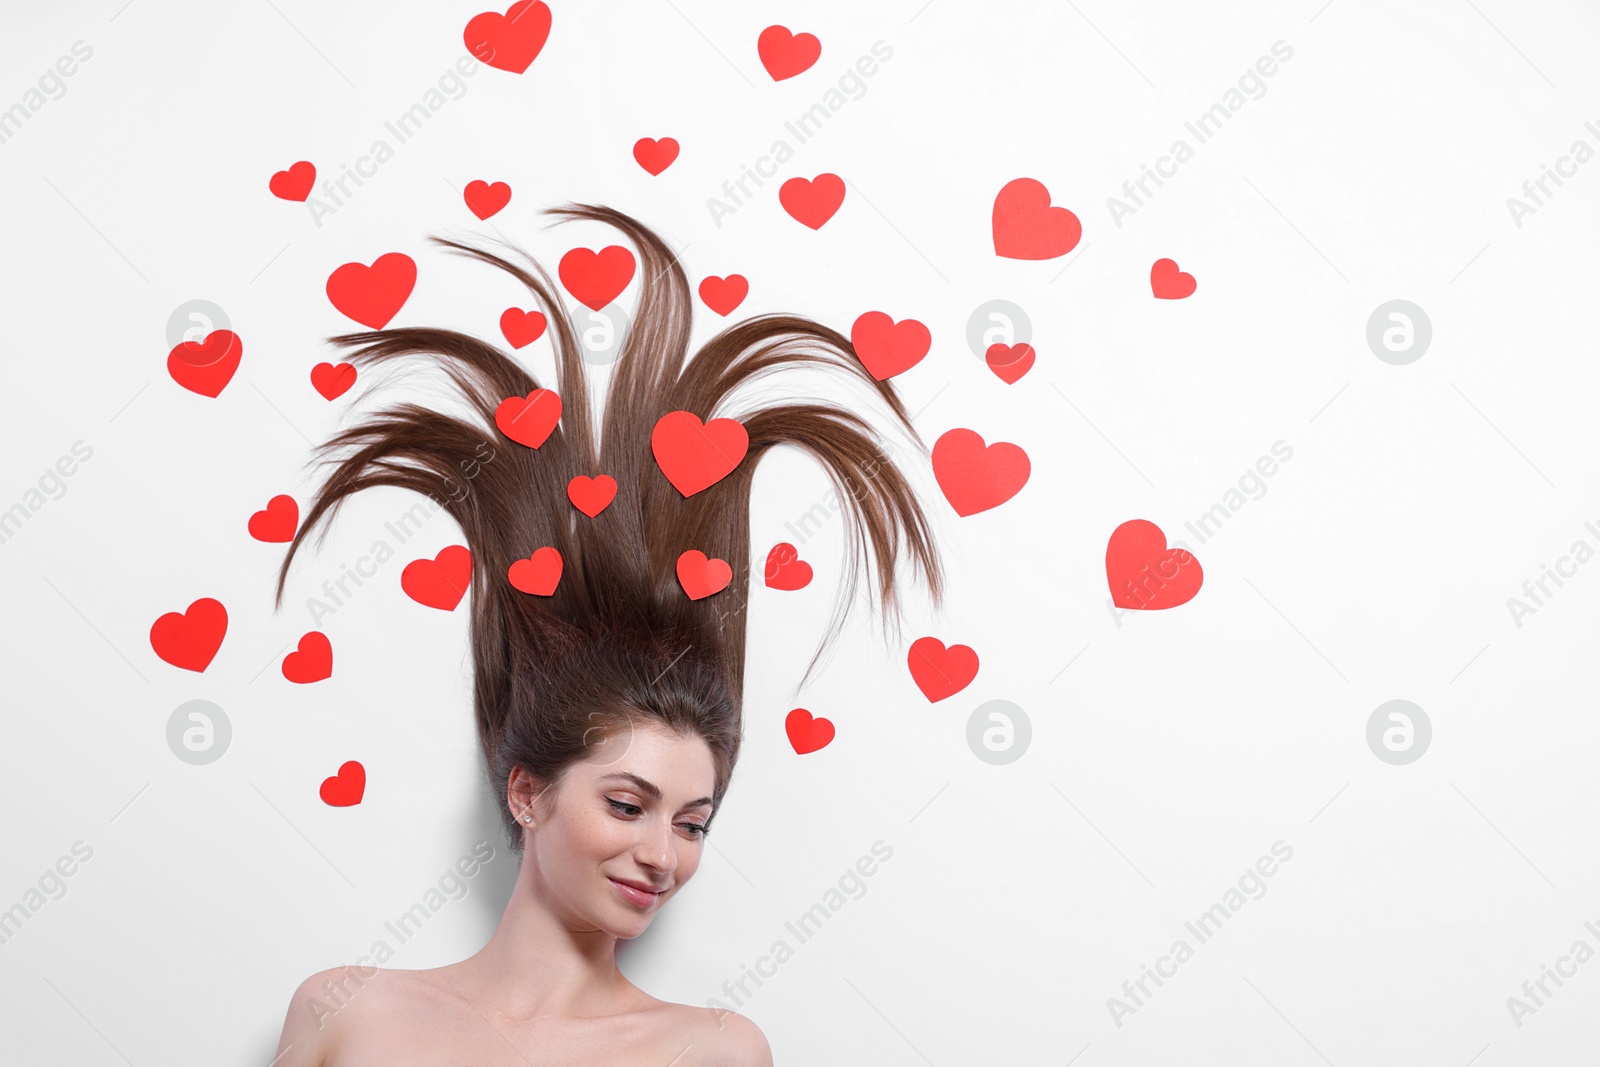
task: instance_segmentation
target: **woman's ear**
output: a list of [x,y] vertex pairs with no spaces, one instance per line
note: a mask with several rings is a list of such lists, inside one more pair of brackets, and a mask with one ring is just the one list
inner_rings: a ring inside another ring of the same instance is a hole
[[531,829],[535,824],[534,803],[543,786],[536,776],[521,766],[514,766],[508,778],[506,802],[511,813],[516,820]]

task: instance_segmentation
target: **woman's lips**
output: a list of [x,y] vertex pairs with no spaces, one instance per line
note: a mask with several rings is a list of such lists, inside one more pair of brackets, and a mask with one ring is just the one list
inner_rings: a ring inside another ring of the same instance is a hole
[[623,898],[631,903],[641,907],[649,907],[654,905],[662,894],[654,892],[649,892],[608,877],[608,879]]

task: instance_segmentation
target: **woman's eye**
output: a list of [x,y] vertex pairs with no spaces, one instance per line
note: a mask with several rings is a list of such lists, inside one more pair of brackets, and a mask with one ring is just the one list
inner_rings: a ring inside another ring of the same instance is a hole
[[708,827],[701,824],[687,823],[689,824],[680,824],[686,829],[690,830],[692,836],[699,838],[704,838],[709,832]]
[[608,803],[616,810],[620,811],[630,816],[639,814],[642,810],[639,806],[621,802],[607,798]]

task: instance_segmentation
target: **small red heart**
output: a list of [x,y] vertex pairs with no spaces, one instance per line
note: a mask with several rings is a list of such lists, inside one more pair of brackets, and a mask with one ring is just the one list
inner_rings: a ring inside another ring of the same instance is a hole
[[596,516],[612,502],[617,492],[617,483],[612,476],[603,474],[592,478],[586,475],[579,475],[572,478],[567,487],[567,493],[570,501],[582,512],[592,518]]
[[1018,178],[1006,184],[996,196],[992,213],[992,235],[996,255],[1013,259],[1036,260],[1056,258],[1069,252],[1080,242],[1082,227],[1078,217],[1065,207],[1051,206],[1049,190],[1034,178]]
[[543,313],[537,310],[525,311],[515,307],[505,309],[501,316],[499,322],[502,333],[514,349],[519,349],[539,339],[543,334],[547,326],[547,320]]
[[653,428],[651,442],[653,455],[664,475],[687,498],[715,484],[734,470],[747,453],[749,440],[745,426],[731,418],[716,418],[705,424],[691,412],[680,410],[662,415]]
[[813,577],[813,570],[810,564],[800,559],[796,547],[786,542],[781,542],[774,546],[768,554],[765,566],[765,581],[768,587],[789,591],[798,590],[809,584]]
[[562,283],[575,299],[596,311],[602,310],[621,294],[632,279],[636,268],[635,257],[629,249],[618,245],[609,245],[597,253],[586,247],[573,248],[563,256],[558,265],[558,274]]
[[762,63],[774,81],[782,81],[802,73],[814,65],[820,55],[820,40],[810,33],[792,34],[785,26],[773,25],[763,29],[758,38],[758,53]]
[[789,712],[785,720],[785,730],[791,745],[797,754],[805,754],[825,748],[835,738],[835,727],[830,719],[815,717],[806,709],[796,708]]
[[374,330],[381,330],[405,304],[415,286],[417,271],[415,262],[405,253],[388,253],[378,257],[371,266],[358,262],[345,263],[330,274],[326,284],[326,293],[334,307],[344,315]]
[[1159,610],[1178,606],[1191,600],[1200,590],[1203,580],[1203,572],[1198,560],[1185,549],[1167,547],[1166,536],[1159,526],[1146,520],[1135,519],[1124,522],[1114,530],[1108,543],[1106,558],[1107,576],[1114,604],[1119,608]]
[[1030,370],[1035,361],[1035,351],[1030,344],[1024,343],[1009,346],[1002,343],[996,343],[989,346],[985,354],[986,364],[996,375],[1008,384],[1013,384]]
[[332,646],[326,635],[318,631],[311,631],[303,635],[299,640],[296,651],[285,657],[281,667],[283,675],[290,682],[305,684],[323,680],[331,676],[332,666]]
[[288,542],[292,540],[298,523],[298,504],[291,495],[279,494],[270,499],[266,508],[252,514],[247,525],[250,535],[260,541],[272,543]]
[[442,548],[433,559],[421,558],[408,563],[401,573],[402,590],[417,603],[447,611],[454,611],[471,585],[472,569],[471,551],[465,546],[453,545]]
[[709,276],[702,280],[698,289],[699,296],[708,308],[720,315],[727,316],[743,302],[748,293],[748,281],[743,275],[732,274],[725,277]]
[[352,760],[344,763],[339,769],[337,775],[327,778],[323,781],[319,790],[319,797],[330,806],[342,807],[359,804],[363,798],[366,781],[366,774],[363,766],[360,762]]
[[690,549],[683,552],[676,562],[676,573],[681,585],[691,600],[699,600],[723,590],[731,581],[732,573],[730,565],[722,559],[708,557],[699,550]]
[[240,364],[242,353],[242,340],[230,330],[213,330],[201,341],[184,341],[169,351],[167,362],[168,373],[178,385],[200,395],[215,398],[229,382]]
[[927,354],[931,346],[931,333],[923,323],[914,319],[906,319],[896,323],[886,312],[872,311],[859,315],[852,327],[851,342],[857,355],[875,380],[881,381],[905,371],[919,363]]
[[946,647],[939,639],[930,636],[918,639],[911,645],[908,654],[908,665],[914,682],[930,702],[942,700],[966,688],[974,679],[979,667],[978,655],[971,647],[959,644]]
[[552,22],[551,9],[541,0],[517,0],[503,14],[493,11],[476,14],[466,25],[463,36],[466,47],[471,54],[487,65],[518,74],[523,73],[538,55],[547,41]]
[[779,193],[780,202],[790,216],[812,229],[820,229],[836,212],[844,199],[846,188],[842,179],[837,174],[823,173],[810,180],[799,177],[790,178],[781,185]]
[[563,570],[563,560],[558,550],[552,546],[543,546],[532,553],[531,557],[514,561],[508,570],[508,580],[513,587],[527,594],[545,596],[553,595]]
[[215,656],[226,633],[228,622],[226,610],[219,601],[209,597],[194,600],[184,612],[168,612],[159,617],[151,627],[149,638],[154,652],[165,662],[187,670],[203,672]]
[[1188,297],[1196,291],[1197,283],[1193,275],[1180,271],[1176,262],[1168,257],[1156,261],[1152,267],[1150,277],[1151,290],[1156,298],[1165,299],[1180,299]]
[[931,458],[936,480],[948,501],[960,516],[967,516],[993,508],[1015,496],[1030,478],[1031,466],[1026,452],[1014,443],[1000,442],[986,446],[981,436],[971,429],[957,428],[945,432],[935,443]]
[[343,362],[336,365],[321,361],[312,370],[310,376],[311,382],[318,393],[326,399],[331,401],[342,395],[354,385],[357,379],[357,368],[352,364]]
[[638,140],[633,147],[633,156],[640,166],[653,176],[658,175],[674,162],[680,151],[679,143],[673,137],[666,137],[658,140],[646,137]]
[[316,167],[309,161],[298,161],[287,169],[275,173],[269,181],[269,189],[273,195],[287,201],[304,202],[308,197],[314,184],[316,173]]
[[480,179],[469,182],[464,189],[463,196],[466,206],[481,220],[486,220],[500,211],[508,204],[512,194],[510,186],[501,180],[490,184]]
[[525,397],[513,396],[505,399],[496,407],[495,425],[510,439],[531,448],[538,448],[549,438],[560,419],[562,410],[561,399],[554,390],[538,388]]

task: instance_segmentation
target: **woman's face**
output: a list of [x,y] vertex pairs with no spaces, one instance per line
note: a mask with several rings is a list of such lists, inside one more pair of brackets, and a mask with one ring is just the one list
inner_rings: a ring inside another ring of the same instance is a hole
[[696,871],[703,851],[702,830],[710,816],[715,770],[710,748],[697,734],[685,738],[659,725],[643,724],[596,747],[597,755],[572,765],[556,789],[553,806],[546,797],[532,807],[533,824],[525,824],[524,865],[532,863],[535,885],[557,913],[580,929],[601,929],[623,939],[642,934],[656,913]]

